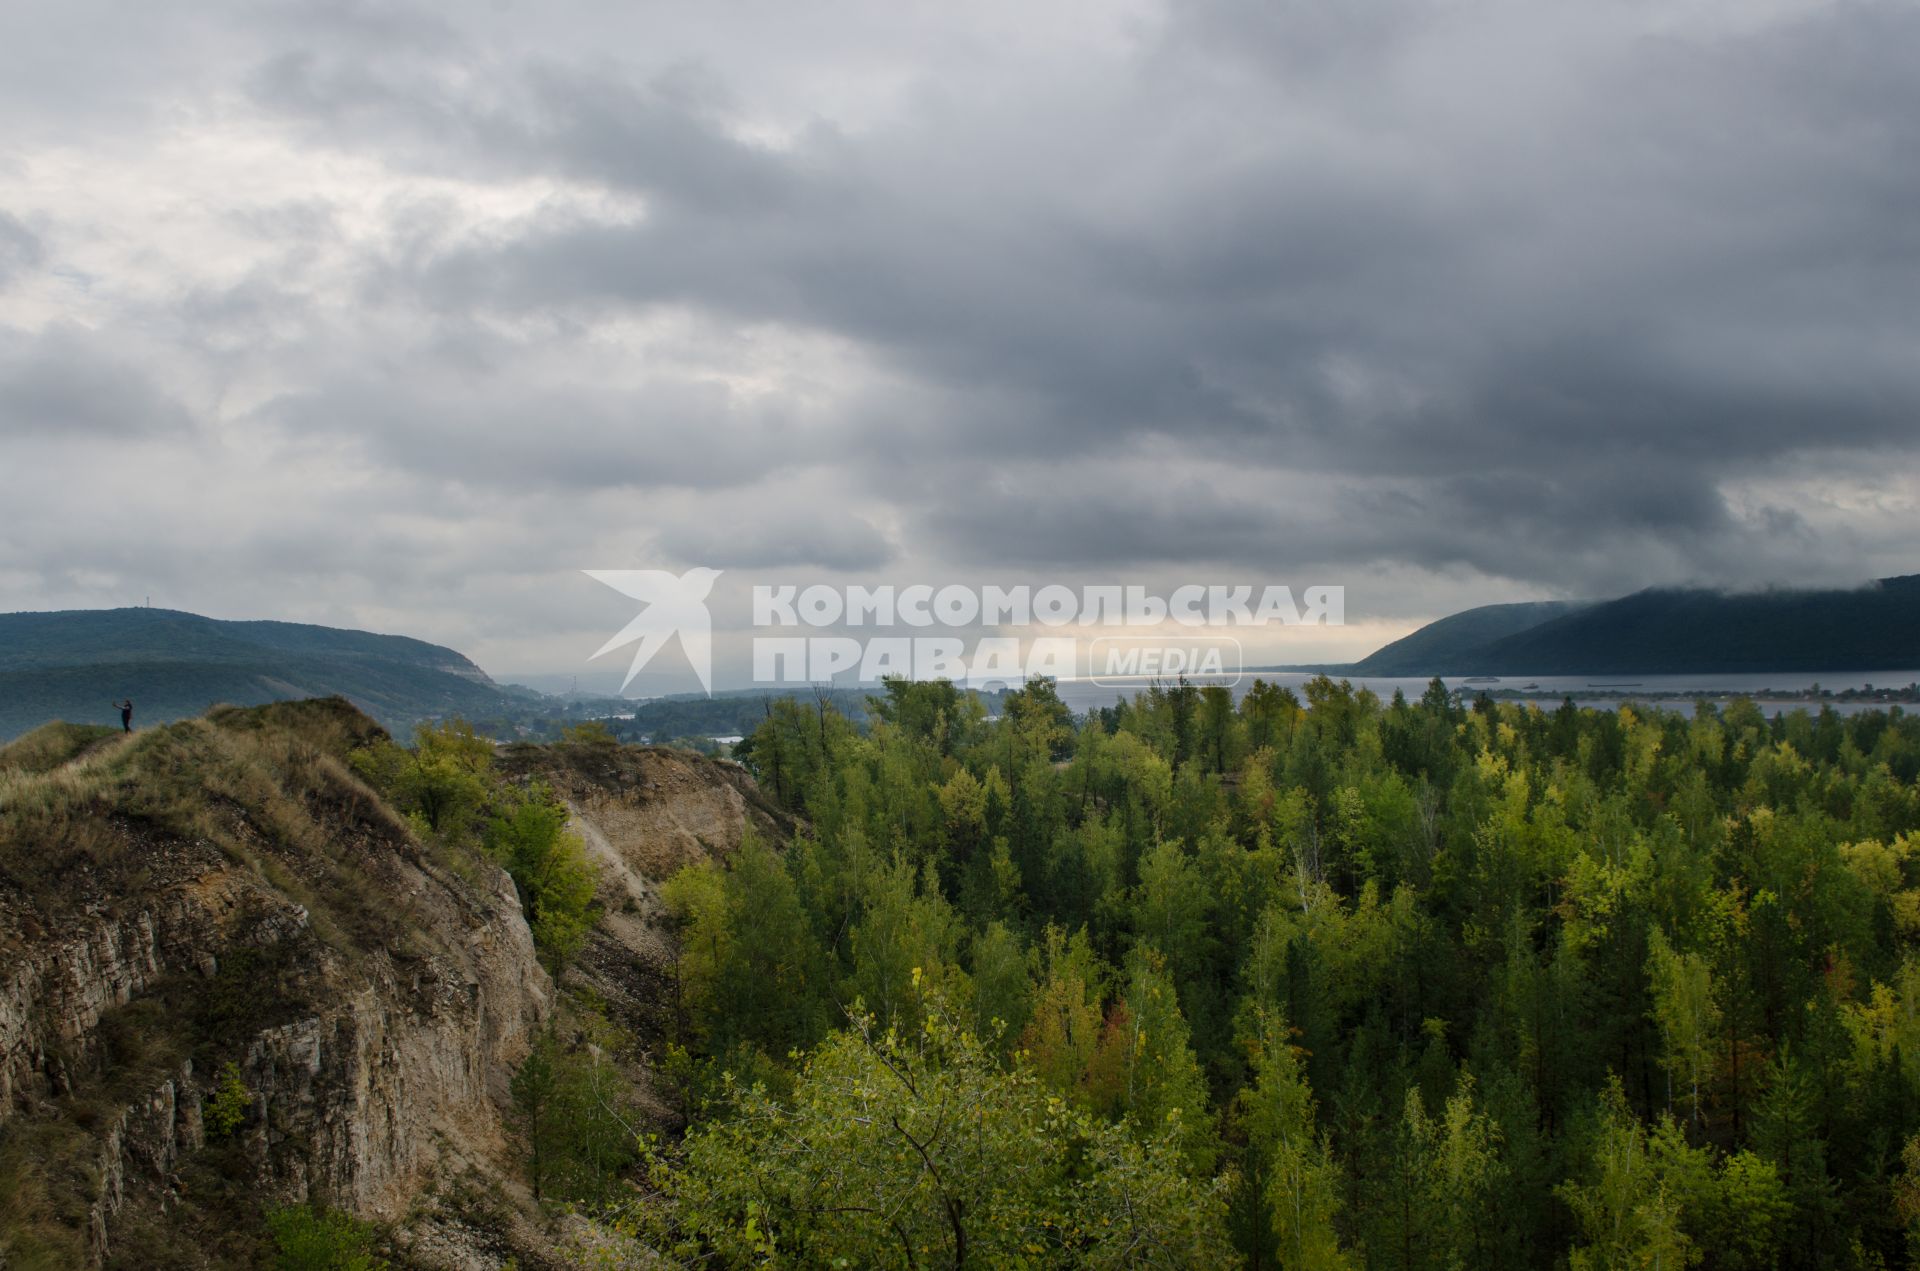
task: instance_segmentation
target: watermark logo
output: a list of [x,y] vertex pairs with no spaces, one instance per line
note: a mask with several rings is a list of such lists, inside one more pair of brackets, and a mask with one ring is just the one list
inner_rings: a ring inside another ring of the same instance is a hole
[[678,575],[662,570],[584,570],[587,575],[644,605],[643,611],[591,656],[597,658],[628,643],[639,642],[622,687],[622,692],[665,644],[677,634],[685,655],[709,696],[712,692],[712,624],[706,601],[722,571],[700,566]]
[[[1297,598],[1288,586],[1185,585],[1162,596],[1133,585],[1040,586],[807,586],[788,584],[753,587],[753,679],[765,683],[819,682],[847,674],[869,683],[887,676],[975,683],[1088,677],[1100,683],[1192,676],[1236,682],[1244,666],[1240,642],[1221,629],[1265,626],[1340,625],[1344,622],[1344,587],[1307,586]],[[972,642],[939,635],[762,634],[768,630],[810,628],[849,631],[867,628],[937,628],[990,631]],[[1001,634],[1010,629],[1028,631],[1028,639]]]
[[[889,677],[980,684],[1089,678],[1103,684],[1190,676],[1235,683],[1245,667],[1242,646],[1225,628],[1344,624],[1344,587],[1308,586],[1297,595],[1285,585],[1178,586],[1163,596],[1134,585],[900,586],[756,584],[752,587],[751,650],[753,683],[782,684],[831,682],[844,677],[871,684]],[[676,634],[703,687],[712,695],[712,624],[706,602],[720,571],[700,567],[679,575],[663,570],[586,570],[587,575],[646,605],[642,612],[593,656],[639,641],[622,690]]]
[[1140,680],[1176,679],[1185,676],[1202,677],[1229,687],[1238,684],[1245,662],[1240,641],[1228,636],[1182,637],[1103,635],[1090,640],[1088,676],[1093,683],[1105,686],[1130,687]]

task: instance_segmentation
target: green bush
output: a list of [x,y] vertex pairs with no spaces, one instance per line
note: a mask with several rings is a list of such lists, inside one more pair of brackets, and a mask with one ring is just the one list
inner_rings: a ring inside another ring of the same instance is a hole
[[505,867],[517,886],[537,947],[552,967],[562,965],[577,953],[591,927],[596,877],[580,837],[567,829],[568,812],[547,786],[537,784],[525,791],[506,791],[503,810],[489,824],[486,839],[488,853]]
[[252,1107],[253,1094],[244,1082],[235,1063],[229,1062],[222,1068],[219,1081],[206,1102],[204,1122],[208,1138],[219,1139],[229,1137],[243,1125]]
[[675,1258],[718,1265],[862,1266],[1183,1267],[1228,1265],[1233,1254],[1225,1236],[1225,1182],[1193,1179],[1182,1166],[1176,1133],[1139,1140],[1123,1125],[1092,1117],[1056,1095],[1024,1064],[1008,1068],[978,1042],[938,995],[931,997],[922,1026],[906,1037],[861,1015],[807,1057],[790,1100],[776,1100],[763,1087],[741,1092],[733,1116],[695,1127],[678,1150],[652,1153],[649,1174],[656,1196],[613,1223]]
[[390,1264],[374,1252],[377,1236],[374,1227],[341,1212],[304,1205],[280,1208],[268,1213],[267,1224],[275,1244],[275,1271],[383,1271]]
[[564,742],[578,745],[611,746],[619,744],[619,739],[604,721],[595,719],[563,727],[560,735]]
[[412,751],[385,741],[354,751],[350,762],[355,772],[390,799],[402,812],[423,822],[431,834],[457,839],[467,830],[487,799],[493,752],[492,743],[476,735],[471,725],[457,719],[441,727],[419,726]]
[[535,1199],[595,1203],[611,1197],[620,1176],[638,1157],[631,1083],[613,1064],[602,1047],[586,1045],[565,1048],[550,1031],[542,1034],[509,1082],[516,1118],[523,1133]]

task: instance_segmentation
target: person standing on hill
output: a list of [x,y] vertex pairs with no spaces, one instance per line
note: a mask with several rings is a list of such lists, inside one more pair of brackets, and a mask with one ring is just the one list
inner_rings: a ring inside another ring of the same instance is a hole
[[122,702],[115,702],[116,707],[120,710],[124,733],[131,733],[131,720],[133,712],[133,704],[130,698]]

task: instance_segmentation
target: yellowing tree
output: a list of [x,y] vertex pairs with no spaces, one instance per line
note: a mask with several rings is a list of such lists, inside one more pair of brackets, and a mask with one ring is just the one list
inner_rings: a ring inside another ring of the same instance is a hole
[[654,1155],[649,1177],[655,1194],[631,1208],[619,1225],[654,1248],[690,1263],[887,1268],[1185,1268],[1228,1265],[1233,1253],[1225,1237],[1223,1187],[1188,1176],[1172,1143],[1136,1141],[1123,1127],[1094,1118],[1054,1093],[1024,1064],[1005,1070],[936,995],[917,1031],[882,1030],[866,1015],[832,1036],[805,1061],[789,1101],[778,1101],[759,1088],[737,1094],[734,1116],[696,1128],[677,1153]]

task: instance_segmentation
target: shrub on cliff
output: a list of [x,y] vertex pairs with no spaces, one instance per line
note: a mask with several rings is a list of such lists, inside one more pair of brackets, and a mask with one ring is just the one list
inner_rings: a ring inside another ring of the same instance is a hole
[[374,1252],[377,1238],[374,1227],[338,1211],[302,1205],[273,1210],[266,1220],[275,1245],[274,1271],[384,1271],[390,1264]]
[[495,800],[501,810],[490,821],[485,838],[487,850],[508,872],[517,886],[535,942],[543,958],[556,967],[571,959],[583,943],[592,924],[595,875],[580,837],[568,829],[568,812],[544,784],[536,784],[523,790],[507,788]]

